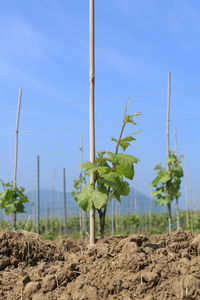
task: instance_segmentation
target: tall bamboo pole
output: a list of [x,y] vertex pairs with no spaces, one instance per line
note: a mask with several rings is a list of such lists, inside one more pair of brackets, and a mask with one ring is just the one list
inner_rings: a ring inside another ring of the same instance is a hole
[[177,156],[178,154],[178,142],[177,129],[175,125],[174,130],[175,144],[175,150]]
[[[94,103],[95,97],[95,48],[95,42],[94,37],[95,39],[94,18],[94,0],[89,0],[89,43],[90,55],[89,62],[90,60],[89,73],[89,104],[90,126],[90,162],[93,163],[95,162],[95,107]],[[95,242],[95,209],[93,206],[90,212],[90,245],[94,244]],[[93,184],[95,183],[95,175],[93,171],[90,176],[90,183]]]
[[168,76],[168,88],[167,105],[167,110],[166,127],[166,142],[167,156],[169,156],[170,146],[170,138],[169,134],[170,120],[170,110],[171,94],[171,74],[169,71]]
[[[170,150],[170,137],[169,133],[170,123],[170,111],[171,93],[171,74],[169,71],[168,76],[168,88],[167,105],[167,110],[166,127],[166,141],[167,157],[169,156]],[[172,228],[172,224],[171,207],[171,203],[168,203],[167,205],[169,213],[168,223],[169,227],[169,233],[171,233]],[[169,169],[169,166],[168,167]]]
[[63,169],[63,192],[64,208],[64,233],[66,236],[67,230],[67,210],[66,197],[67,199],[66,194],[66,171],[64,167]]
[[[180,228],[180,224],[179,213],[179,204],[178,197],[176,197],[176,212],[177,230],[181,229]],[[178,141],[177,132],[176,125],[174,129],[175,139],[175,150],[177,157],[178,155]]]
[[[18,98],[18,105],[16,119],[16,126],[15,143],[15,148],[14,165],[14,176],[13,185],[15,189],[17,185],[17,176],[18,158],[18,145],[19,127],[19,122],[21,106],[22,90],[20,87]],[[16,211],[13,215],[13,221],[14,229],[16,229]]]
[[37,233],[40,234],[40,230],[39,226],[40,220],[40,157],[41,156],[37,155],[37,215],[36,230]]
[[15,188],[17,184],[17,175],[18,159],[18,144],[19,128],[19,122],[21,106],[22,90],[20,87],[18,99],[18,104],[16,120],[15,143],[15,151],[14,168],[14,177],[13,184]]

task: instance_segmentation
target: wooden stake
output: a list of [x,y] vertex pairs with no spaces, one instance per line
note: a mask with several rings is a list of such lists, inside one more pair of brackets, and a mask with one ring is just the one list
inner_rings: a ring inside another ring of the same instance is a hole
[[[170,123],[170,109],[171,91],[171,74],[169,71],[168,76],[168,89],[167,106],[167,110],[166,127],[166,141],[167,157],[169,156],[170,150],[170,137],[169,133]],[[169,233],[171,233],[172,229],[172,225],[171,208],[171,203],[168,203],[167,208],[168,206],[169,216],[168,221],[169,229]]]
[[177,130],[176,125],[174,128],[175,144],[175,150],[177,156],[178,154],[178,143]]
[[[13,185],[15,189],[17,185],[17,175],[18,157],[18,144],[19,126],[19,122],[21,106],[22,90],[20,87],[18,99],[18,104],[16,120],[16,127],[15,144],[15,149],[14,166],[14,176]],[[13,224],[15,230],[16,228],[16,211],[13,215]]]
[[166,142],[167,156],[169,156],[170,146],[169,128],[170,126],[170,110],[171,94],[171,74],[169,71],[168,76],[168,91],[167,106],[167,110],[166,127]]
[[[177,226],[177,230],[181,229],[180,228],[180,224],[179,213],[179,204],[178,197],[175,198],[176,202],[176,212]],[[178,143],[177,132],[176,125],[174,129],[175,139],[175,150],[177,157],[178,155]]]
[[18,104],[16,120],[16,127],[15,144],[15,151],[14,168],[14,177],[13,184],[15,188],[17,184],[17,174],[18,158],[18,143],[19,127],[19,122],[21,106],[22,90],[20,87],[18,99]]
[[[95,90],[94,88],[95,84],[95,47],[94,39],[95,35],[94,28],[94,0],[89,0],[89,35],[90,39],[89,44],[90,53],[90,57],[89,62],[90,60],[89,75],[89,87],[90,85],[89,92],[90,96],[89,103],[90,125],[90,162],[93,163],[95,162],[95,104],[94,106]],[[94,244],[95,242],[95,213],[95,209],[93,206],[90,212],[90,245]],[[95,183],[95,175],[93,171],[90,176],[90,183],[93,184]]]

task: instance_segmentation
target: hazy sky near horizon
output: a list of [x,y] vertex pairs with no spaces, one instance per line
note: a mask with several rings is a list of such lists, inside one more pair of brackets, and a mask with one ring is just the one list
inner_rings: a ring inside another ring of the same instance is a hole
[[[96,34],[96,150],[114,150],[114,144],[109,138],[119,136],[125,102],[130,99],[129,113],[140,111],[144,114],[137,118],[137,126],[127,128],[127,133],[142,129],[141,133],[137,135],[137,139],[127,152],[138,157],[141,161],[136,167],[136,186],[142,192],[148,195],[150,191],[148,185],[155,175],[152,170],[156,163],[165,161],[166,151],[165,127],[167,94],[167,75],[170,71],[172,75],[171,116],[171,149],[174,149],[174,126],[177,126],[178,142],[178,151],[185,154],[192,193],[194,201],[199,195],[199,154],[200,150],[199,129],[200,89],[199,85],[200,55],[200,5],[199,1],[173,0],[166,1],[154,0],[96,0],[95,14]],[[41,189],[52,189],[53,169],[56,169],[55,188],[62,190],[62,168],[66,167],[68,192],[72,190],[73,182],[79,172],[78,166],[80,159],[79,149],[80,131],[83,135],[83,161],[89,160],[89,109],[88,105],[89,91],[89,58],[88,35],[89,1],[22,0],[14,1],[9,0],[1,2],[0,19],[0,36],[1,40],[0,59],[0,109],[1,113],[0,124],[0,135],[1,143],[0,152],[1,178],[6,181],[11,181],[13,177],[14,151],[14,136],[17,101],[19,88],[23,88],[22,105],[20,121],[19,150],[18,183],[30,191],[36,187],[36,156],[40,154],[41,168]]]

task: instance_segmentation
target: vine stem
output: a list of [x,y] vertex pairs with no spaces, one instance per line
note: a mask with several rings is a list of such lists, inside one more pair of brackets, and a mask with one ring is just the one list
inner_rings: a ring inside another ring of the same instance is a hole
[[126,103],[125,110],[124,114],[122,127],[121,130],[119,137],[118,142],[116,146],[115,154],[117,154],[119,150],[120,143],[124,130],[125,127],[127,122],[126,123],[125,119],[127,112],[129,104],[128,101]]
[[[125,118],[128,110],[129,103],[127,102],[126,102],[124,114],[122,126],[118,141],[116,146],[115,153],[116,154],[118,154],[120,143],[124,130],[125,127],[127,122],[126,122]],[[101,222],[101,225],[105,226],[105,216],[107,208],[107,203],[106,205],[103,209],[103,212],[100,208],[100,210],[98,210]],[[103,237],[104,228],[103,227],[103,231],[101,227],[100,232],[101,230],[101,237]],[[110,186],[108,189],[108,193],[107,194],[109,198],[110,192]],[[115,170],[115,165],[114,168]]]

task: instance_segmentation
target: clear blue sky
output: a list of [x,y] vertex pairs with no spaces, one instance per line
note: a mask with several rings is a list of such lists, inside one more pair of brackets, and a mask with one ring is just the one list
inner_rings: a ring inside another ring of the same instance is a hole
[[[199,85],[200,55],[200,5],[198,1],[171,0],[167,1],[153,0],[96,0],[96,150],[114,150],[114,145],[110,140],[111,136],[118,137],[125,103],[127,99],[131,99],[130,112],[141,111],[144,115],[138,118],[137,129],[144,129],[128,152],[141,159],[136,169],[136,187],[142,192],[149,194],[148,184],[153,178],[154,174],[152,170],[156,163],[164,161],[166,152],[165,145],[165,126],[167,91],[167,73],[172,72],[171,139],[171,148],[174,149],[174,126],[176,125],[178,134],[179,152],[186,155],[193,195],[196,200],[199,195],[199,152],[200,148],[199,133],[200,89]],[[62,189],[62,167],[67,169],[67,187],[71,192],[73,179],[79,174],[79,139],[81,130],[83,134],[84,161],[89,159],[88,147],[89,143],[88,98],[89,85],[88,80],[88,26],[88,0],[71,1],[45,0],[13,1],[9,0],[1,2],[0,19],[0,37],[1,41],[0,56],[0,137],[1,141],[0,154],[1,178],[7,181],[13,180],[14,142],[14,133],[17,102],[19,87],[23,89],[21,118],[20,122],[18,183],[30,190],[36,187],[36,155],[40,153],[41,163],[41,189],[51,189],[53,169],[56,168],[56,189]],[[130,127],[127,132],[133,132]]]

